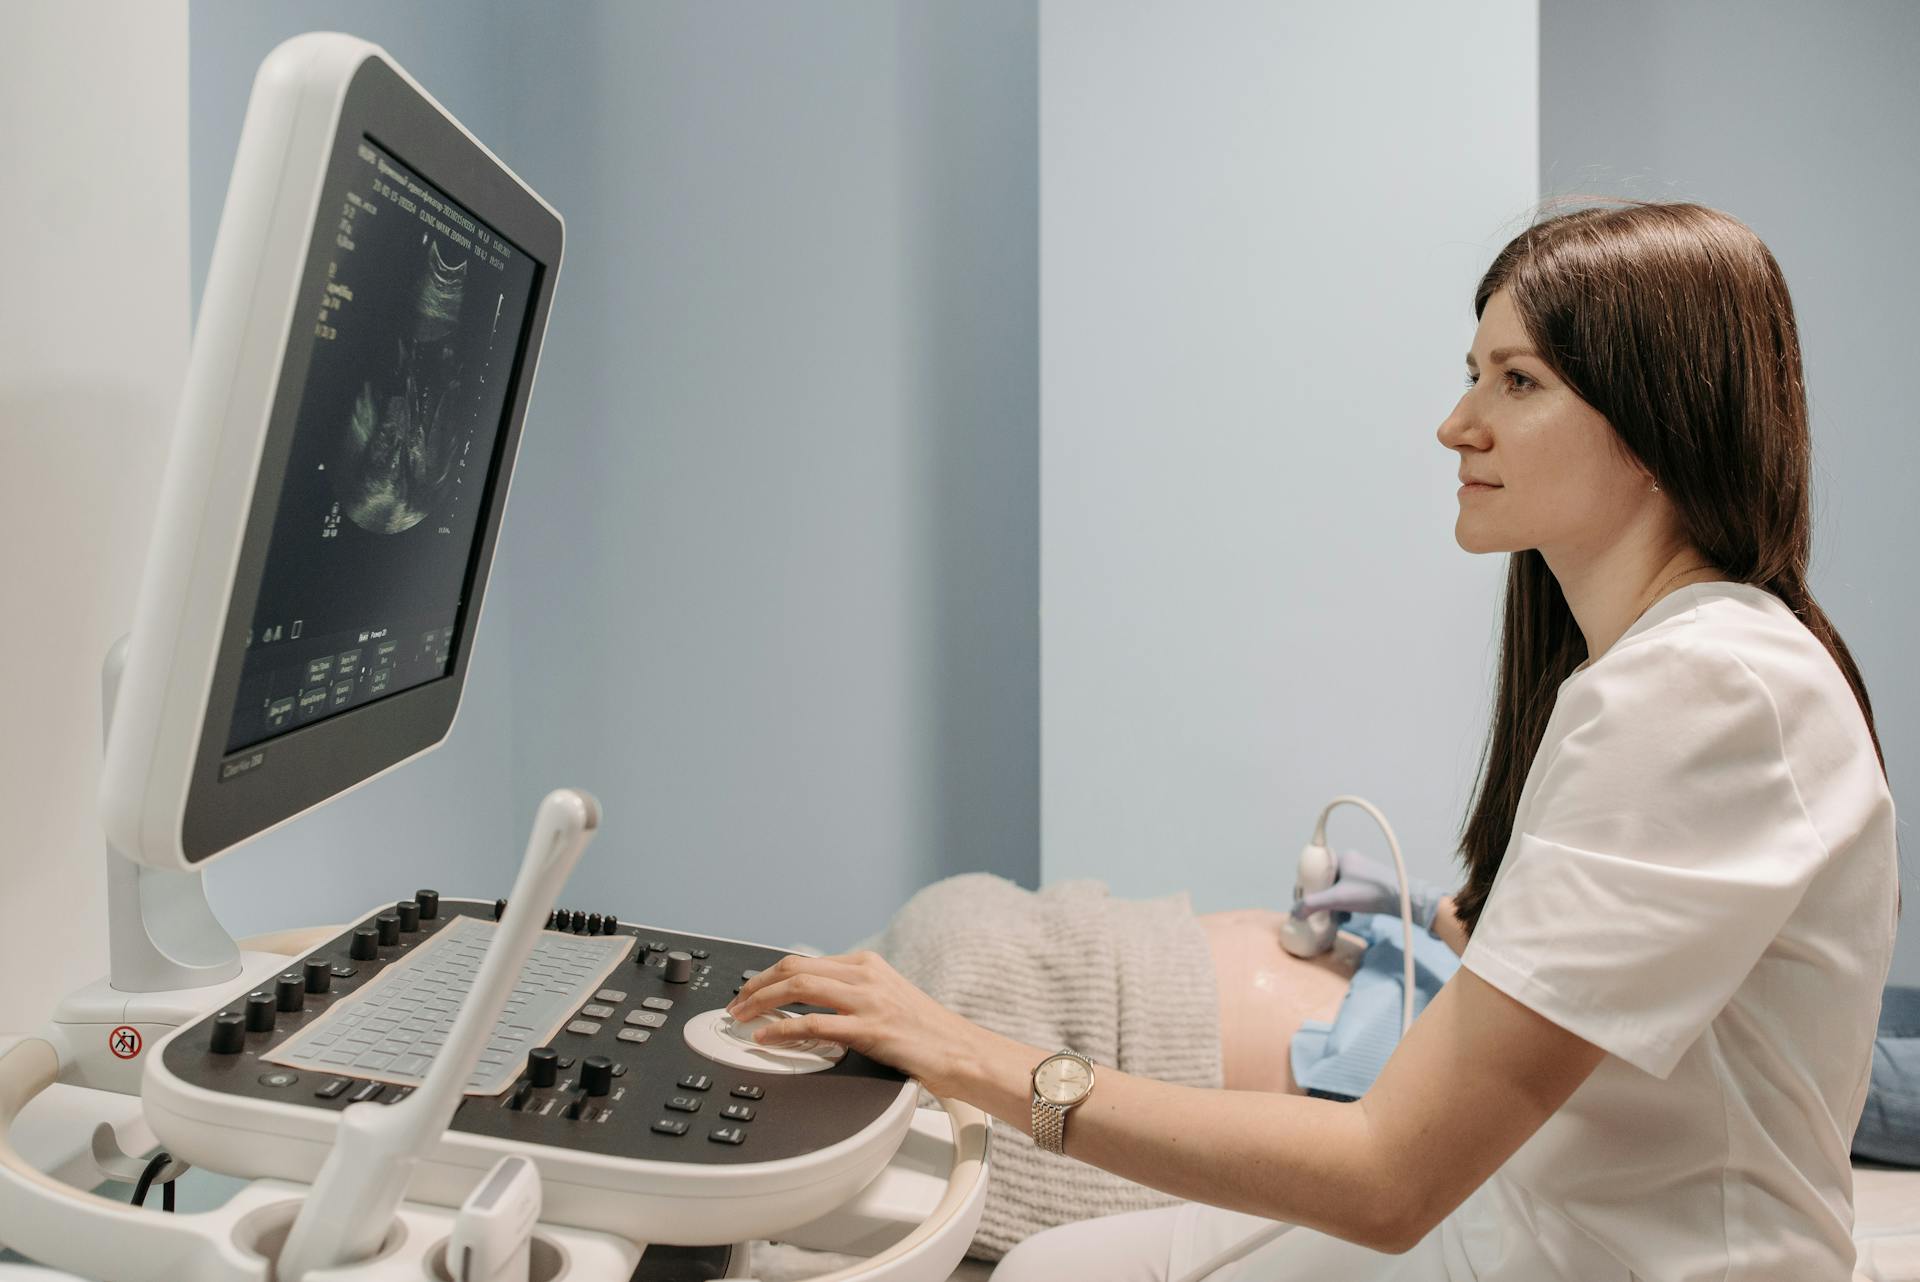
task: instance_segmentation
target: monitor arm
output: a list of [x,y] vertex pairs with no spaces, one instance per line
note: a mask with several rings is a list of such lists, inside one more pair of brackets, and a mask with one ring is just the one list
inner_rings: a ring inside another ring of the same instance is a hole
[[[161,870],[137,863],[107,844],[110,985],[115,990],[131,993],[153,993],[206,987],[232,979],[241,973],[241,957],[236,943],[214,915],[206,898],[202,873]],[[124,635],[109,648],[102,670],[103,739],[109,733],[129,640]]]

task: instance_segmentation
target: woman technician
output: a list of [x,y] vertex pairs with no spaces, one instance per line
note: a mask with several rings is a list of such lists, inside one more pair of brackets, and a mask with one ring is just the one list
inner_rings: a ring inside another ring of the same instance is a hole
[[1737,219],[1693,204],[1635,204],[1570,213],[1541,222],[1507,244],[1478,286],[1468,388],[1437,434],[1460,458],[1456,540],[1468,552],[1510,552],[1497,703],[1463,851],[1468,878],[1453,907],[1469,936],[1459,970],[1417,1019],[1367,1094],[1356,1102],[1175,1086],[1098,1067],[1085,1094],[1082,1065],[988,1031],[937,1005],[872,954],[787,959],[746,985],[734,1006],[743,1018],[798,1000],[835,1009],[786,1021],[777,1035],[839,1040],[1047,1140],[1063,1130],[1064,1152],[1188,1202],[1050,1229],[1010,1252],[995,1279],[1176,1279],[1272,1219],[1302,1225],[1214,1275],[1221,1282],[1292,1278],[1497,1280],[1846,1279],[1852,1274],[1850,1138],[1861,1113],[1898,910],[1894,815],[1865,688],[1847,649],[1808,591],[1810,450],[1800,351],[1789,293],[1770,251]]

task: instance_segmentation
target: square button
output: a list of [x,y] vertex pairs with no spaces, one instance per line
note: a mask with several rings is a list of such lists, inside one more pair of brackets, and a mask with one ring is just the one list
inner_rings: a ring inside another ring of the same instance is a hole
[[597,1001],[612,1003],[623,1002],[628,995],[625,991],[606,988],[594,993]]
[[702,1102],[697,1098],[686,1096],[675,1096],[666,1101],[666,1107],[676,1111],[692,1113],[699,1111]]
[[662,1118],[655,1121],[651,1128],[654,1132],[678,1136],[686,1133],[688,1129],[688,1123],[676,1119]]
[[582,1019],[576,1019],[565,1026],[567,1032],[583,1035],[593,1035],[601,1031],[601,1024],[590,1020]]
[[762,1098],[764,1094],[763,1087],[756,1085],[735,1085],[731,1092],[734,1096],[746,1099],[757,1100]]
[[674,1004],[672,999],[656,996],[644,998],[641,1004],[649,1010],[662,1012],[670,1010]]
[[616,1012],[612,1006],[597,1004],[588,1004],[582,1008],[582,1015],[595,1019],[604,1019],[609,1018]]
[[654,1011],[630,1011],[624,1018],[624,1022],[630,1026],[637,1026],[651,1028],[658,1028],[663,1026],[667,1019],[664,1015]]
[[679,1084],[682,1088],[699,1091],[706,1091],[712,1086],[712,1080],[710,1076],[703,1074],[690,1074],[680,1079]]
[[717,1128],[708,1135],[711,1141],[733,1145],[743,1144],[745,1137],[745,1132],[743,1128],[737,1126]]
[[644,1029],[634,1028],[623,1028],[616,1034],[619,1041],[633,1043],[644,1043],[651,1037],[650,1032]]
[[749,1105],[737,1103],[727,1105],[723,1110],[723,1116],[736,1121],[751,1121],[755,1114],[754,1109]]

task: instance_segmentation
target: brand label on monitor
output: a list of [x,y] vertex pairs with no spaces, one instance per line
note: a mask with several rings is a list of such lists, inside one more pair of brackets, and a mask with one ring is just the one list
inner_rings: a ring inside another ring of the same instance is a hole
[[263,764],[266,754],[265,750],[258,750],[240,757],[225,761],[221,764],[220,777],[223,782],[253,769]]

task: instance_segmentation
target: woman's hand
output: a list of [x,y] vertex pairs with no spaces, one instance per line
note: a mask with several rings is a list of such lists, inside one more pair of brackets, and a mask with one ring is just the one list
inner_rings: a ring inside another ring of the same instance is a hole
[[[1380,864],[1356,852],[1342,851],[1336,857],[1337,876],[1333,885],[1305,896],[1292,907],[1292,915],[1299,920],[1321,909],[1342,913],[1380,913],[1398,917],[1400,913],[1399,880],[1395,867]],[[1409,875],[1408,882],[1410,906],[1414,925],[1432,932],[1440,901],[1449,894],[1446,888]]]
[[817,1038],[841,1044],[908,1074],[935,1096],[957,1096],[967,1069],[1009,1041],[949,1010],[910,983],[876,952],[862,952],[821,957],[788,955],[747,982],[727,1009],[735,1019],[743,1022],[792,1002],[832,1008],[835,1013],[802,1013],[778,1021],[756,1034],[756,1040],[767,1045]]

